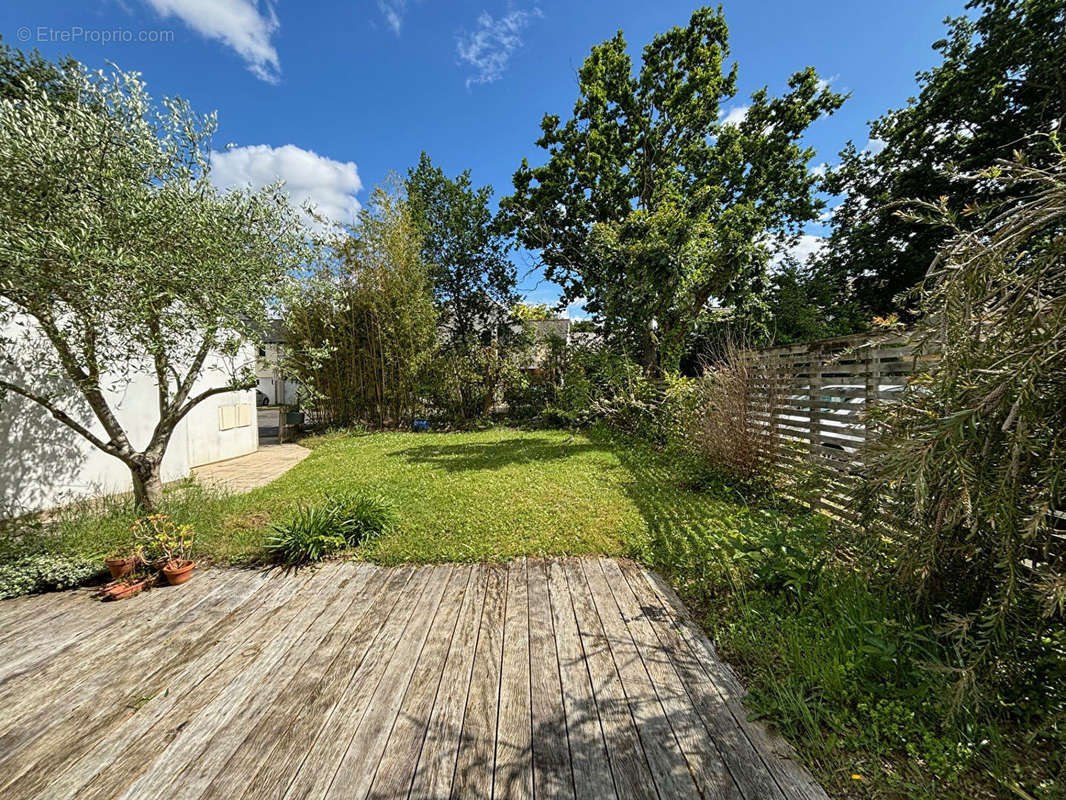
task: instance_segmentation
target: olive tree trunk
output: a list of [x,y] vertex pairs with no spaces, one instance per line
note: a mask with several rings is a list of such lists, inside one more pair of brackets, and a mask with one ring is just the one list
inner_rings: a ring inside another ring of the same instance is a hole
[[135,465],[130,465],[135,501],[137,508],[148,515],[157,511],[162,498],[163,488],[161,477],[162,458],[144,458]]

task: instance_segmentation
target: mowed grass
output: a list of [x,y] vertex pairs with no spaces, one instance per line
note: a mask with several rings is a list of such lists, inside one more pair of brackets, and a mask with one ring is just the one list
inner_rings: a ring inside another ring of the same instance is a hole
[[[364,486],[394,503],[399,521],[396,531],[363,545],[353,555],[379,563],[505,560],[519,556],[583,554],[640,555],[654,540],[659,548],[681,528],[708,533],[735,527],[748,510],[713,494],[688,491],[685,470],[643,443],[604,433],[499,428],[471,433],[336,433],[306,439],[312,455],[273,483],[242,495],[225,495],[188,482],[167,488],[163,511],[196,529],[198,557],[217,563],[254,562],[266,559],[265,544],[273,525],[289,521],[299,507],[317,504],[333,492]],[[48,549],[97,558],[129,544],[129,528],[137,515],[128,500],[105,503],[103,511],[70,510],[58,516],[48,535]]]
[[471,433],[380,433],[361,435],[335,434],[308,441],[312,455],[280,479],[243,497],[246,513],[266,512],[272,519],[286,517],[298,503],[309,503],[354,486],[368,487],[394,502],[399,520],[396,532],[367,544],[359,554],[378,563],[502,560],[522,555],[624,553],[646,527],[639,512],[627,495],[631,477],[609,444],[566,432],[495,429]]

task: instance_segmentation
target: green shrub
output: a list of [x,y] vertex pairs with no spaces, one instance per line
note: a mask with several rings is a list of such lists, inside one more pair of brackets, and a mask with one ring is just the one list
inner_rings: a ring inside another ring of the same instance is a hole
[[82,585],[99,576],[103,571],[101,563],[86,558],[48,554],[37,554],[19,558],[7,563],[0,564],[0,599],[8,598],[38,592],[67,589]]
[[394,529],[397,523],[396,509],[388,498],[364,489],[353,489],[327,498],[326,506],[334,516],[337,527],[348,546],[354,547],[366,539],[386,533]]
[[291,566],[296,566],[319,561],[349,547],[356,547],[365,540],[392,530],[397,522],[394,508],[386,498],[361,489],[355,489],[344,493],[328,496],[324,502],[315,506],[301,506],[287,524],[272,526],[275,533],[268,538],[266,547],[275,560]]
[[276,560],[291,566],[295,566],[318,561],[345,548],[348,543],[338,529],[336,515],[333,509],[323,506],[301,506],[289,522],[282,525],[272,526],[275,533],[268,538],[266,548]]

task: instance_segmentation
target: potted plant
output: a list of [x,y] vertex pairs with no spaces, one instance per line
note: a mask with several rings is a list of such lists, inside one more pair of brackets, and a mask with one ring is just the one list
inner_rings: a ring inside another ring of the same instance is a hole
[[195,563],[190,557],[194,539],[193,528],[188,525],[178,525],[166,514],[154,514],[139,520],[135,525],[139,537],[148,542],[153,552],[157,554],[156,565],[165,576],[169,584],[176,585],[188,581]]
[[105,563],[111,575],[112,579],[116,581],[129,576],[143,563],[143,551],[138,545],[131,550],[119,551],[114,551],[105,558]]

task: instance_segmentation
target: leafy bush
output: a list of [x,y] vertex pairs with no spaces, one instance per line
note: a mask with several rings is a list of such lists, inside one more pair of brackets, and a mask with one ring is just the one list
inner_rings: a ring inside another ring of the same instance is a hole
[[353,489],[327,498],[326,507],[332,512],[343,537],[348,546],[357,546],[365,539],[384,534],[394,529],[398,519],[396,511],[390,500],[384,496],[364,489]]
[[[1066,509],[1066,275],[1066,155],[1060,151],[1058,164],[1047,168],[1030,167],[1020,158],[973,177],[975,181],[1013,186],[1026,194],[1026,199],[1002,208],[981,228],[969,232],[944,201],[923,206],[932,221],[950,226],[954,233],[931,269],[919,297],[924,316],[913,339],[928,371],[914,377],[898,403],[886,404],[872,414],[877,435],[869,459],[871,479],[865,493],[869,519],[897,521],[886,541],[879,526],[872,544],[903,584],[939,621],[961,657],[944,666],[957,677],[959,690],[990,689],[985,698],[994,706],[1003,676],[1017,674],[1015,650],[1024,643],[1028,660],[1030,644],[1055,641],[1066,609],[1066,552],[1055,513]],[[1046,656],[1063,660],[1066,654],[1050,645]]]
[[316,506],[300,506],[291,521],[282,525],[272,526],[275,533],[268,538],[266,547],[275,559],[290,566],[295,566],[318,561],[345,548],[348,544],[339,529],[335,511],[326,505]]
[[0,599],[14,597],[31,593],[65,589],[79,586],[91,581],[102,573],[103,569],[99,562],[86,558],[73,556],[49,554],[35,554],[0,564]]
[[516,342],[500,342],[490,345],[453,349],[441,354],[428,365],[423,376],[427,404],[434,414],[448,423],[465,424],[488,418],[503,389],[518,378],[520,369],[527,357],[526,339],[520,336]]
[[268,538],[267,549],[275,559],[288,565],[295,566],[318,561],[349,547],[355,547],[368,538],[385,533],[394,528],[397,516],[392,505],[385,498],[362,489],[358,489],[327,497],[323,503],[315,506],[301,506],[287,524],[272,526],[275,533]]

